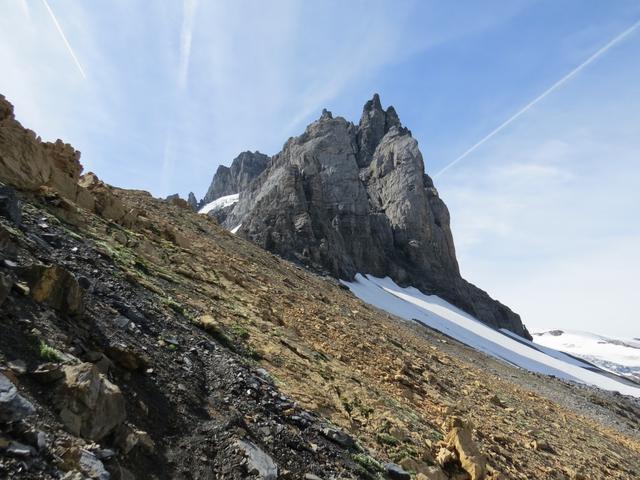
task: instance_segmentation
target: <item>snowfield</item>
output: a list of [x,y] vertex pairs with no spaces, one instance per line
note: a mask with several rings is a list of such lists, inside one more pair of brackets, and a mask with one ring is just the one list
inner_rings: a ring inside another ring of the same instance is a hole
[[557,350],[561,350],[581,358],[602,368],[635,380],[640,382],[640,340],[612,338],[581,331],[572,331],[555,330],[532,334],[536,343]]
[[207,204],[200,209],[197,213],[204,214],[208,214],[209,212],[219,210],[226,207],[233,205],[239,201],[239,193],[234,194],[221,197]]
[[550,348],[540,347],[511,333],[507,334],[487,326],[463,311],[434,295],[426,295],[413,287],[400,287],[389,278],[379,278],[358,274],[353,282],[342,281],[356,296],[367,303],[407,320],[414,320],[452,337],[461,342],[487,354],[531,371],[554,376],[567,380],[596,386],[600,388],[640,397],[640,387],[609,376],[592,365]]

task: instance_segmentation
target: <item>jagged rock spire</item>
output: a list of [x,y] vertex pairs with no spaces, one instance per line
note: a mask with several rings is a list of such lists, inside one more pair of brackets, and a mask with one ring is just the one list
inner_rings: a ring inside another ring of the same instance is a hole
[[357,162],[359,167],[364,167],[369,164],[377,146],[386,133],[393,127],[401,128],[401,123],[395,109],[390,105],[385,112],[382,107],[379,95],[375,93],[372,99],[366,102],[364,106],[358,129],[357,140],[358,145]]

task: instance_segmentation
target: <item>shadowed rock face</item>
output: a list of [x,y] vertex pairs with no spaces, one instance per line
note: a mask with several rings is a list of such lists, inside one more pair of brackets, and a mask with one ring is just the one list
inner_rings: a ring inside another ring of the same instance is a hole
[[417,142],[402,125],[393,107],[383,110],[377,94],[365,106],[358,126],[325,110],[320,119],[312,123],[301,136],[289,139],[282,150],[256,179],[237,191],[215,190],[220,194],[241,192],[240,199],[223,222],[230,229],[242,224],[238,233],[267,249],[284,257],[339,278],[352,280],[357,272],[389,277],[403,285],[412,285],[427,293],[438,294],[493,327],[505,327],[524,337],[530,337],[518,315],[460,277],[447,207],[439,197],[431,179],[424,172],[424,164]]
[[223,196],[234,194],[245,189],[251,181],[257,177],[268,165],[270,158],[266,155],[259,152],[253,152],[247,151],[242,153],[232,161],[231,167],[219,166],[208,190],[201,204],[206,204]]

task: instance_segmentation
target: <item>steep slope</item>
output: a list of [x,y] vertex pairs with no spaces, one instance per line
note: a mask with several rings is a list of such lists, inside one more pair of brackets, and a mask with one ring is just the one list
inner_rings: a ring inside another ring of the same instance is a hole
[[[436,296],[425,295],[414,288],[401,288],[388,278],[383,279],[358,275],[354,282],[343,282],[362,300],[407,320],[413,320],[435,329],[478,350],[528,370],[554,376],[568,380],[596,386],[640,398],[640,384],[626,381],[624,377],[615,378],[593,365],[549,348],[542,348],[526,340],[516,336],[508,330],[497,331],[488,327],[469,315]],[[638,364],[637,349],[634,358],[626,358]],[[621,348],[629,348],[617,345]]]
[[[19,172],[41,171],[51,160],[9,115],[0,119],[0,181],[16,186],[19,206],[10,187],[0,194],[0,362],[11,387],[12,402],[0,401],[0,472],[10,478],[58,478],[58,473],[91,467],[108,469],[114,478],[324,479],[339,478],[482,478],[633,479],[640,470],[639,404],[633,399],[515,369],[422,326],[400,320],[363,303],[331,279],[322,278],[264,251],[180,204],[154,199],[146,192],[120,190],[101,183],[94,174],[80,177],[72,198],[58,189],[60,175],[41,176],[41,184],[21,179]],[[73,399],[73,373],[78,364],[91,371],[95,383],[121,403],[115,387],[125,399],[126,420],[122,424],[121,409],[105,415],[91,403],[82,408],[84,422],[95,417],[116,432],[94,439],[75,432],[58,400]],[[16,394],[35,405],[36,411],[20,420],[7,421],[7,410],[18,416]],[[412,474],[382,464],[392,459]],[[44,166],[32,163],[43,156]],[[82,171],[76,160],[72,171]]]
[[224,225],[230,229],[241,225],[237,233],[268,250],[320,272],[326,272],[338,278],[352,280],[358,272],[380,277],[389,276],[402,285],[412,285],[424,292],[437,294],[495,328],[506,328],[526,338],[531,338],[518,315],[461,278],[456,258],[448,211],[424,170],[424,163],[416,141],[409,130],[403,127],[393,107],[383,110],[376,94],[365,106],[358,127],[340,117],[335,118],[325,110],[320,119],[309,125],[303,135],[288,140],[263,173],[240,192],[239,200],[230,212],[225,212]]

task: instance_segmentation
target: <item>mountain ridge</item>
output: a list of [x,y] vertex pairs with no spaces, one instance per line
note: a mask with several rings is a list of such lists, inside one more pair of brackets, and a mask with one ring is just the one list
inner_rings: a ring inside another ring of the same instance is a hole
[[[456,256],[448,209],[440,198],[431,178],[425,173],[424,162],[417,143],[392,106],[383,110],[379,95],[375,94],[365,105],[358,126],[324,109],[318,120],[311,123],[300,136],[290,138],[279,153],[242,189],[227,192],[239,195],[238,202],[219,212],[209,213],[229,229],[270,251],[319,272],[327,273],[339,279],[352,280],[358,272],[379,277],[389,276],[403,286],[413,285],[426,293],[437,294],[495,328],[506,328],[527,339],[532,338],[516,313],[461,277]],[[226,180],[227,170],[215,175],[209,191]]]

